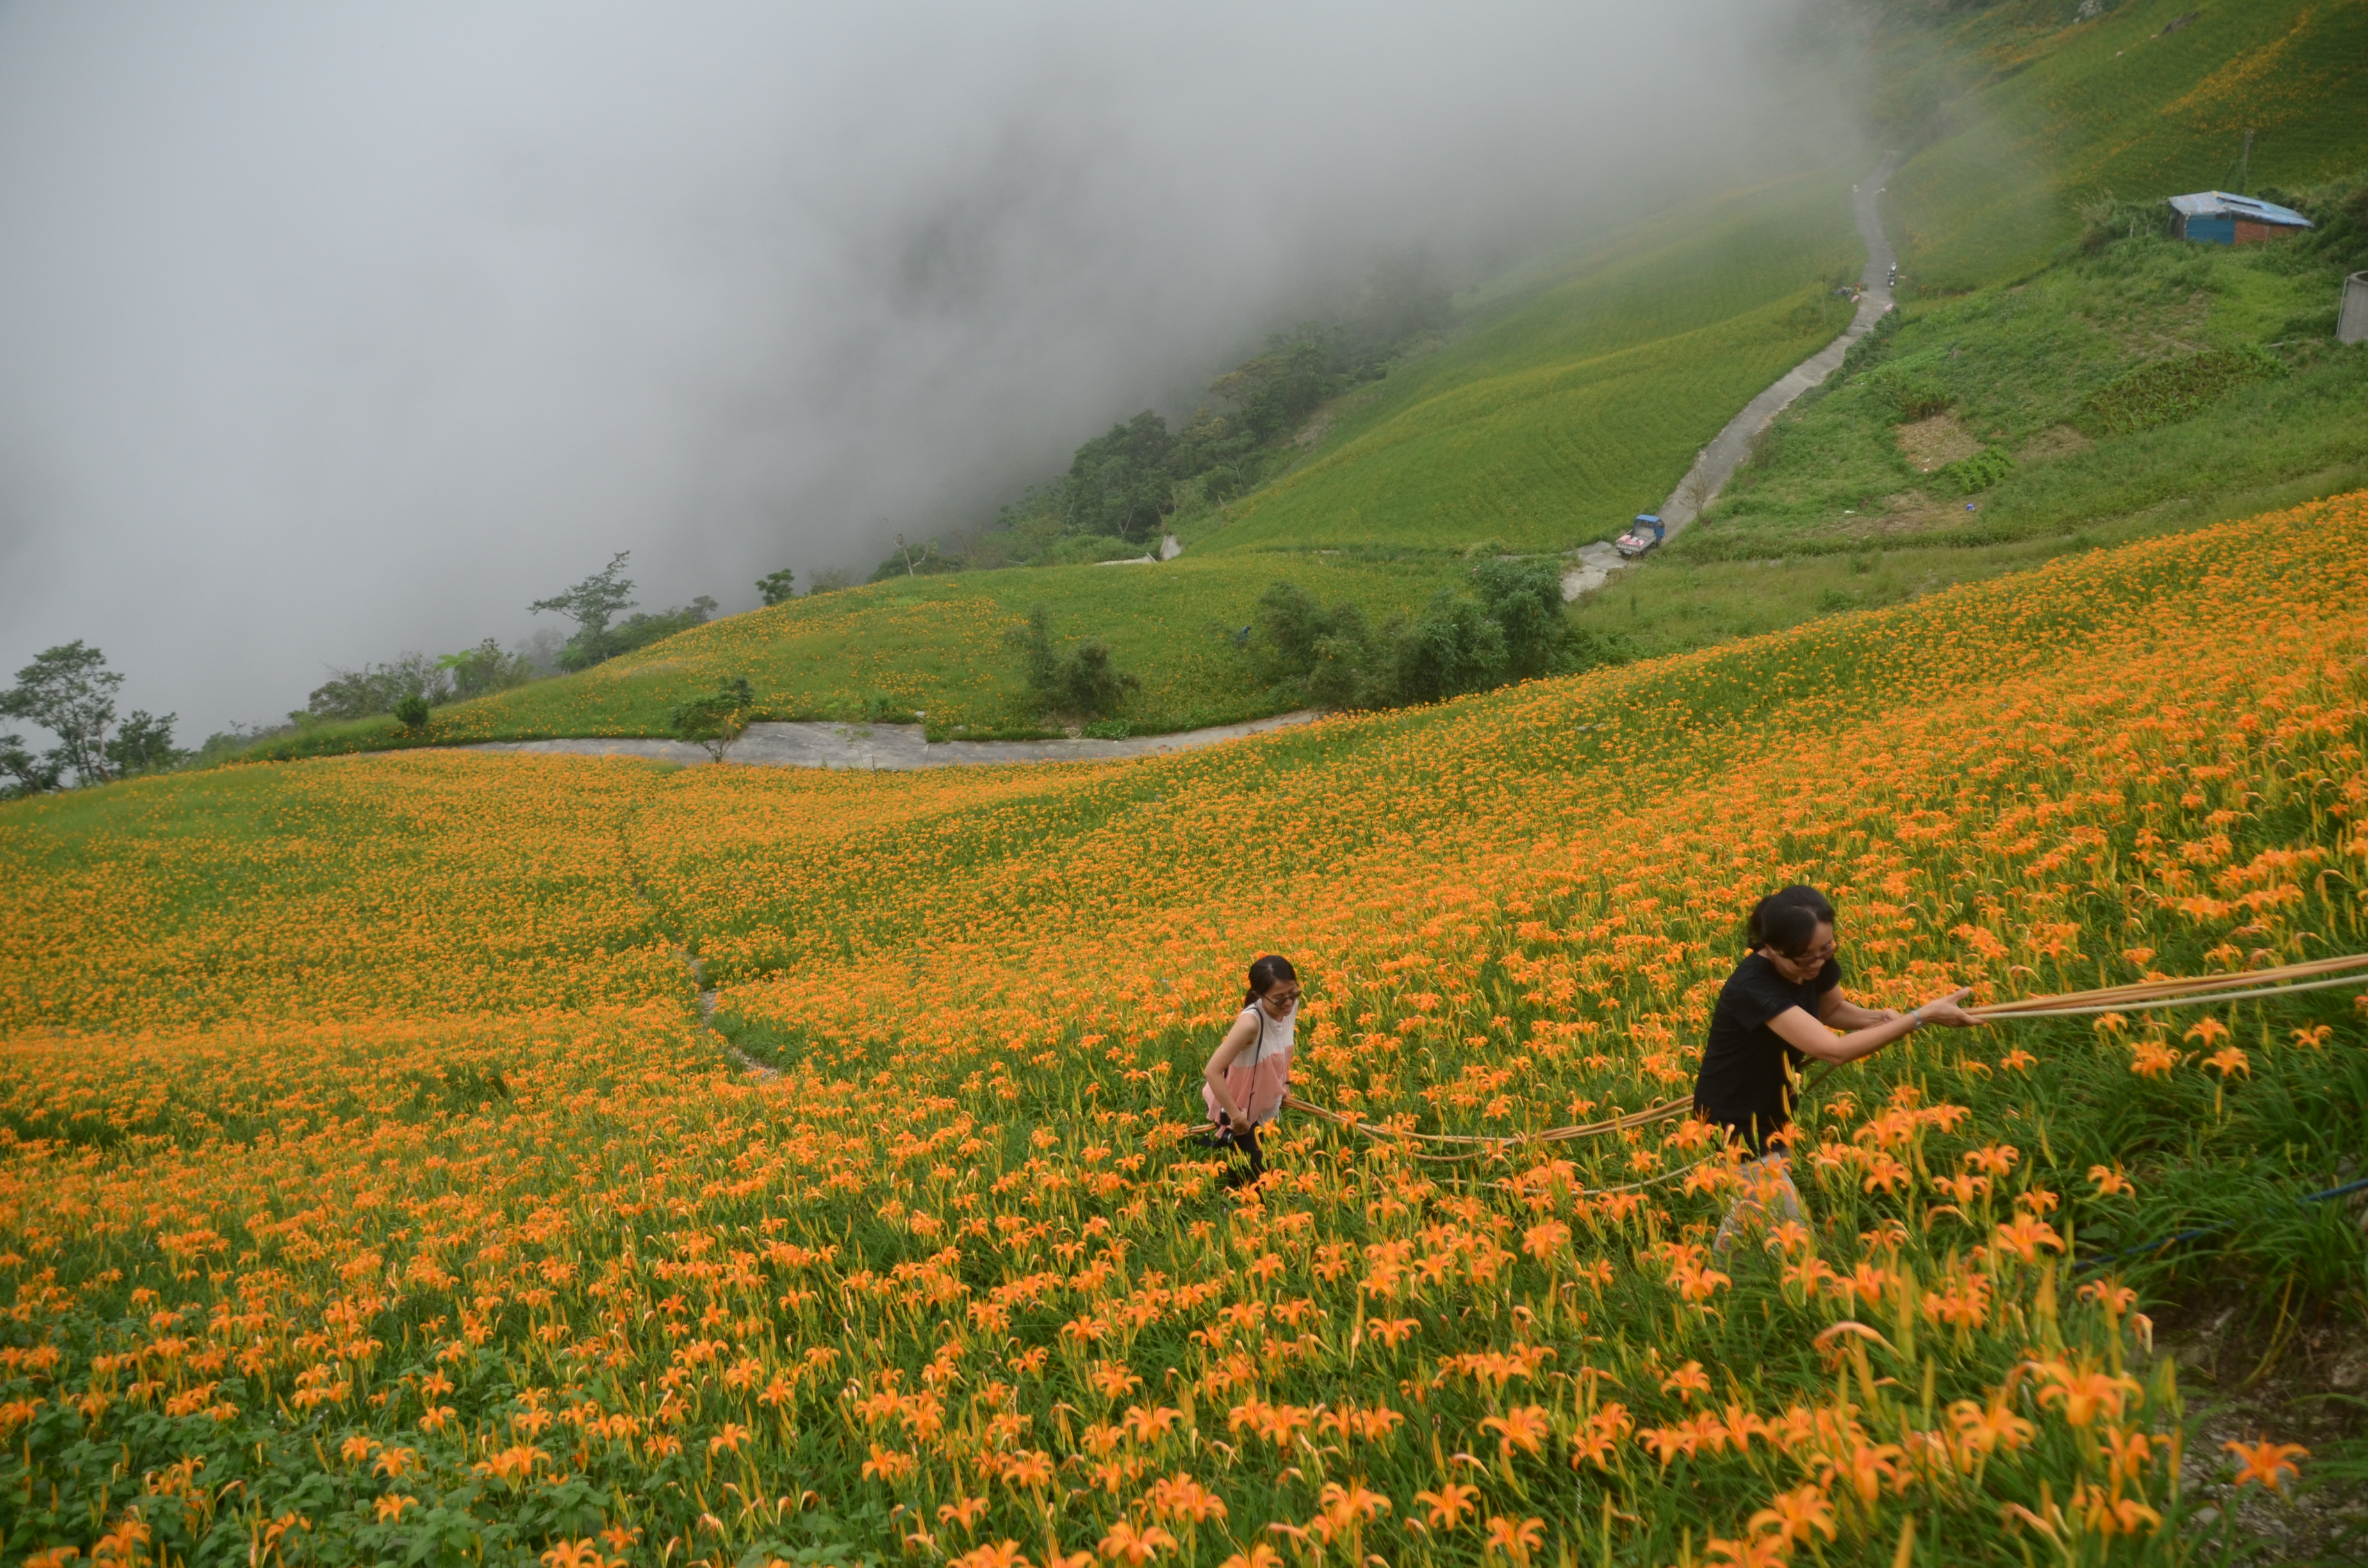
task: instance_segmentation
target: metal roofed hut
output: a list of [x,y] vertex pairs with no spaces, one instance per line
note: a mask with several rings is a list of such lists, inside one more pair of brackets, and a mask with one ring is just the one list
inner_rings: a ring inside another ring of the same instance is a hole
[[2312,229],[2315,225],[2304,215],[2289,208],[2247,197],[2214,190],[2169,198],[2173,214],[2171,231],[2175,237],[2204,243],[2237,245],[2270,242]]

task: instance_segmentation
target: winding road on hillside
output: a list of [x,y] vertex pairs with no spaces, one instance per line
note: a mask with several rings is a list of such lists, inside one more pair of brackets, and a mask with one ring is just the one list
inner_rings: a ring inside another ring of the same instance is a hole
[[[818,722],[754,722],[726,750],[724,760],[746,765],[888,771],[944,767],[1111,759],[1185,751],[1312,722],[1321,714],[1302,710],[1252,722],[1168,734],[1114,739],[1071,738],[1018,742],[928,741],[917,725]],[[577,738],[481,744],[455,749],[552,755],[637,757],[691,766],[712,760],[703,748],[682,741],[636,738]]]
[[[1109,740],[1078,738],[1022,742],[928,742],[917,726],[819,722],[755,722],[726,749],[723,760],[746,765],[870,770],[906,770],[940,767],[1116,759],[1185,751],[1312,722],[1316,712],[1300,711],[1253,722],[1168,734]],[[1659,512],[1672,539],[1700,515],[1750,454],[1753,442],[1790,403],[1837,370],[1850,347],[1894,306],[1889,273],[1895,257],[1879,216],[1879,199],[1897,157],[1888,153],[1853,190],[1853,217],[1868,253],[1856,314],[1845,332],[1751,400],[1707,445]],[[455,749],[529,754],[636,757],[690,766],[712,760],[703,748],[680,741],[643,738],[573,738],[484,743]],[[1595,544],[1577,552],[1579,564],[1563,578],[1565,600],[1600,585],[1626,563],[1608,545]]]
[[[1895,306],[1890,274],[1896,257],[1881,222],[1879,199],[1896,163],[1896,153],[1887,153],[1853,190],[1853,216],[1868,256],[1856,312],[1842,334],[1755,397],[1703,448],[1687,473],[1658,510],[1668,539],[1678,537],[1715,498],[1751,453],[1755,441],[1784,409],[1839,369],[1850,347]],[[1579,563],[1565,575],[1565,598],[1571,599],[1600,586],[1628,563],[1609,544],[1597,543],[1576,552]]]

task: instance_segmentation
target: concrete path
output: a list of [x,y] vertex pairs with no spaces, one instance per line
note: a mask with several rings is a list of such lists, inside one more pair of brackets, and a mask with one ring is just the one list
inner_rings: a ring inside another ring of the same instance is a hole
[[1562,576],[1563,599],[1567,602],[1605,585],[1613,574],[1632,563],[1620,556],[1613,546],[1599,540],[1569,552],[1565,559],[1577,562]]
[[[1181,752],[1312,722],[1320,714],[1304,710],[1245,723],[1120,740],[1068,739],[1026,742],[928,742],[918,725],[755,722],[726,749],[725,761],[745,765],[876,770],[905,770],[945,767],[1112,759]],[[483,744],[455,749],[545,755],[636,757],[697,766],[712,760],[704,749],[680,741],[631,738],[583,738]]]
[[1857,312],[1849,327],[1838,338],[1754,398],[1699,454],[1696,462],[1659,510],[1669,538],[1678,536],[1715,497],[1749,454],[1752,442],[1784,408],[1839,368],[1850,347],[1894,306],[1888,274],[1895,259],[1879,216],[1879,198],[1885,181],[1896,167],[1897,154],[1887,154],[1852,192],[1855,221],[1868,253]]

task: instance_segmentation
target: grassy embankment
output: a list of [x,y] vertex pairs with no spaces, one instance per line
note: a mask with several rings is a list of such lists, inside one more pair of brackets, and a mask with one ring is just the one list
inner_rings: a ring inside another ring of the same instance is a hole
[[[924,710],[935,733],[1022,732],[1037,722],[1001,635],[1042,603],[1059,638],[1103,637],[1144,687],[1126,716],[1146,732],[1235,722],[1275,710],[1232,640],[1268,585],[1287,574],[1325,601],[1356,600],[1379,620],[1460,578],[1463,548],[1493,539],[1526,550],[1554,551],[1603,535],[1677,482],[1700,444],[1762,385],[1840,330],[1848,311],[1824,290],[1860,255],[1848,221],[1847,175],[1804,176],[1692,204],[1580,254],[1542,286],[1483,309],[1469,335],[1349,399],[1299,473],[1234,506],[1234,520],[1185,526],[1186,555],[1164,565],[1024,569],[888,582],[733,617],[586,672],[438,710],[424,743],[559,735],[662,735],[673,706],[738,674],[750,679],[765,718],[848,718]],[[332,725],[262,746],[256,756],[279,757],[404,744],[391,719]],[[1344,555],[1278,561],[1246,552],[1343,547]]]
[[2368,9],[2302,0],[2200,6],[2188,0],[2133,0],[2077,26],[2053,0],[2011,0],[1950,24],[1942,34],[1912,28],[1891,35],[1918,62],[1898,68],[1888,104],[1905,134],[1931,141],[1890,181],[1904,267],[1918,285],[1951,292],[2011,280],[2044,265],[2081,232],[2080,206],[2107,192],[2125,200],[2154,201],[2175,193],[2236,187],[2245,131],[2255,131],[2248,187],[2302,187],[2368,165],[2368,119],[2356,111],[2368,94]]
[[[1819,1085],[1799,1159],[1809,1223],[1711,1256],[1729,1178],[1684,1128],[1438,1165],[1298,1119],[1277,1139],[1271,1181],[1229,1197],[1183,1132],[1194,1071],[1247,953],[1290,950],[1311,982],[1295,1074],[1308,1097],[1418,1129],[1515,1132],[1681,1093],[1748,897],[1790,875],[1836,890],[1854,988],[1896,1002],[1969,983],[1998,996],[2356,950],[2368,778],[2368,497],[2353,497],[1658,662],[1132,765],[859,776],[418,754],[215,771],[0,808],[0,1550],[12,1561],[412,1562],[996,1563],[1324,1561],[1924,1563],[2214,1561],[2245,1498],[2221,1437],[2305,1441],[2305,1483],[2351,1485],[2340,1405],[2206,1415],[2362,1322],[2363,1238],[2341,1206],[2299,1207],[2368,1136],[2361,1013],[2347,995],[1917,1038]],[[2141,1313],[2212,1290],[2254,1337],[2217,1386],[2152,1347]],[[754,1082],[703,1028],[677,940],[701,953],[741,1045],[792,1071]],[[2225,1242],[2075,1278],[2065,1259],[2226,1221]]]
[[[2108,226],[2123,236],[2093,256],[2081,250],[2082,204],[2106,188],[2137,199],[2229,183],[2237,126],[2260,124],[2253,176],[2294,187],[2368,175],[2368,121],[2346,108],[2368,89],[2368,12],[2287,4],[2204,10],[2182,30],[2153,36],[2187,7],[2146,3],[2068,28],[2052,7],[2001,6],[1963,23],[1952,47],[1902,86],[1936,96],[1907,117],[1964,127],[1913,156],[1889,185],[1907,277],[1900,326],[1786,415],[1699,528],[1577,608],[1577,623],[1643,653],[1672,652],[2035,564],[2052,557],[2333,494],[2368,479],[2368,351],[2339,349],[2330,335],[2343,271],[2362,260],[2313,246],[2233,250],[2127,235],[2156,215],[2123,208]],[[2234,379],[2196,408],[2141,429],[2093,402],[2146,369],[2199,353],[2260,347],[2280,362],[2260,380]],[[1987,449],[2011,460],[2002,480],[1971,491],[1943,469]],[[1952,101],[1935,85],[1972,60],[1989,71]]]

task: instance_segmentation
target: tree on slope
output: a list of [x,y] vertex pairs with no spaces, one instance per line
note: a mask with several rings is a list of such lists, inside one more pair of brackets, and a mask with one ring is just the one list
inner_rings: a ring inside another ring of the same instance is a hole
[[612,655],[610,623],[633,604],[633,585],[622,574],[630,551],[618,551],[606,567],[561,594],[534,602],[529,608],[534,614],[552,610],[574,620],[578,628],[567,652],[578,662],[570,663],[568,654],[563,656],[563,665],[573,668],[587,667]]
[[189,754],[174,744],[173,730],[177,715],[172,712],[159,717],[135,709],[104,746],[106,757],[119,775],[126,777],[174,767],[187,758]]
[[107,668],[103,653],[78,641],[46,650],[17,673],[15,685],[0,696],[0,716],[31,722],[56,735],[58,744],[37,761],[19,762],[28,757],[20,736],[0,737],[0,759],[23,790],[40,782],[41,788],[57,788],[69,773],[76,785],[103,782],[114,775],[108,755],[108,733],[116,720],[114,699],[124,676]]
[[1541,676],[1554,669],[1568,635],[1559,562],[1546,558],[1500,557],[1481,562],[1473,572],[1481,601],[1488,616],[1503,630],[1507,672],[1515,680]]

